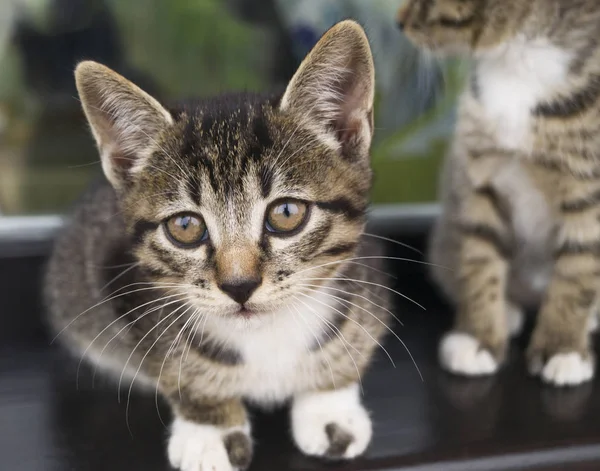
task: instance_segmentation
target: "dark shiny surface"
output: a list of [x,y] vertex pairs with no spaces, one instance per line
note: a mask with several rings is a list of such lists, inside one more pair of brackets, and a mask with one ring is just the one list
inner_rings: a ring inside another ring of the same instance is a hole
[[[428,308],[425,312],[406,300],[398,298],[396,313],[404,325],[395,329],[414,357],[423,377],[423,382],[403,344],[390,335],[385,345],[396,364],[395,369],[385,354],[381,353],[367,376],[363,379],[366,401],[374,420],[374,440],[366,458],[347,464],[326,464],[301,456],[291,444],[285,409],[269,413],[254,411],[253,418],[256,454],[252,470],[359,470],[396,469],[420,471],[450,471],[528,469],[545,470],[600,470],[600,382],[569,390],[554,390],[525,375],[523,349],[527,337],[516,342],[511,352],[509,365],[495,378],[471,380],[452,377],[440,371],[435,360],[437,339],[450,322],[449,312],[426,283],[423,267],[413,263],[396,262],[391,266],[397,278],[398,289]],[[166,431],[158,416],[152,394],[133,393],[127,406],[127,390],[122,395],[119,403],[116,385],[99,377],[92,388],[90,368],[81,367],[78,387],[76,383],[77,363],[49,343],[40,320],[39,278],[43,260],[38,258],[0,258],[0,470],[46,471],[53,470],[168,470],[164,455]],[[399,248],[392,255],[413,258],[416,254]],[[161,414],[167,424],[169,412],[161,405]]]

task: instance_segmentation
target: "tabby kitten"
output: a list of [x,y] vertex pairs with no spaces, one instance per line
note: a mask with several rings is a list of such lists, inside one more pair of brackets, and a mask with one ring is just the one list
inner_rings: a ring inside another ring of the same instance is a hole
[[[379,279],[379,249],[367,243],[363,235],[371,181],[369,150],[373,129],[374,70],[369,44],[361,26],[346,20],[328,31],[300,66],[282,97],[264,99],[253,95],[229,96],[168,109],[127,80],[98,63],[84,62],[75,69],[77,88],[99,150],[104,172],[111,185],[101,183],[85,197],[66,232],[59,238],[49,267],[46,290],[52,325],[74,352],[115,373],[121,382],[143,381],[170,403],[174,416],[168,447],[169,462],[178,469],[226,471],[248,467],[252,452],[251,430],[243,400],[267,406],[290,400],[293,439],[305,454],[336,458],[352,458],[364,452],[371,440],[371,420],[360,399],[359,379],[388,325],[387,293]],[[115,277],[107,267],[121,266]]]
[[524,309],[540,306],[537,322],[527,354],[528,370],[554,386],[575,385],[592,379],[594,367],[589,331],[596,317],[600,284],[600,55],[597,38],[600,27],[600,4],[593,0],[410,0],[399,9],[398,21],[409,38],[417,45],[440,56],[459,54],[473,59],[470,83],[461,97],[455,139],[443,171],[441,185],[443,212],[434,229],[430,253],[431,261],[456,270],[433,269],[435,278],[458,308],[454,329],[441,341],[440,356],[444,368],[463,375],[482,375],[495,373],[505,357],[510,334],[520,330]]

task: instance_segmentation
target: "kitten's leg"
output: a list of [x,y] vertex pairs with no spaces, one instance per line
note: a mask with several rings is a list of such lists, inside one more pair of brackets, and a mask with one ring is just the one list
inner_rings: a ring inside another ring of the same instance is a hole
[[600,283],[600,225],[597,220],[595,208],[584,204],[580,209],[577,205],[563,204],[563,214],[553,275],[541,308],[528,352],[528,362],[530,373],[542,376],[543,381],[557,386],[576,385],[589,380],[593,377],[594,359],[590,347],[590,318],[594,313],[598,300],[598,287]]
[[439,352],[441,364],[450,372],[472,376],[485,375],[495,373],[505,356],[509,336],[508,313],[510,307],[506,297],[507,278],[509,267],[507,259],[510,248],[510,230],[505,217],[492,190],[482,189],[471,194],[464,203],[461,219],[453,228],[460,232],[457,247],[457,260],[454,275],[456,290],[454,297],[457,307],[457,311],[454,329],[442,339]]
[[370,443],[372,432],[371,420],[360,399],[360,389],[356,383],[346,388],[328,391],[304,393],[295,397],[292,404],[291,415],[293,437],[298,447],[307,455],[323,457],[334,459],[350,459],[362,454]]
[[250,436],[250,427],[244,406],[240,401],[235,399],[220,401],[196,398],[191,399],[186,397],[180,398],[178,392],[172,396],[172,402],[175,417],[172,425],[168,448],[169,461],[174,468],[184,471],[208,470],[213,471],[230,471],[246,469],[250,464],[252,456],[252,442]]

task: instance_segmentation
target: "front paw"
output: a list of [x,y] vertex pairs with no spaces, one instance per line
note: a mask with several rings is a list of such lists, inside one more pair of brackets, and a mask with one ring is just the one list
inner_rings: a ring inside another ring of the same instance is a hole
[[455,374],[470,376],[481,376],[494,374],[498,370],[499,362],[489,350],[484,348],[476,338],[468,334],[455,331],[452,331],[444,336],[440,344],[439,351],[439,358],[442,365],[445,369]]
[[252,455],[252,444],[249,434],[249,426],[227,429],[222,429],[214,426],[197,424],[177,417],[173,423],[168,446],[168,455],[171,466],[182,471],[234,471],[245,469],[249,466]]
[[308,455],[336,459],[350,459],[363,454],[370,442],[372,435],[372,428],[371,421],[367,412],[360,402],[359,391],[357,384],[347,388],[332,391],[302,394],[294,399],[291,412],[293,437],[300,450]]
[[549,355],[542,349],[530,347],[527,355],[529,372],[535,376],[540,376],[542,380],[548,384],[559,387],[566,386],[576,386],[591,380],[594,374],[594,356],[590,353],[582,354],[578,352],[558,353],[553,355]]

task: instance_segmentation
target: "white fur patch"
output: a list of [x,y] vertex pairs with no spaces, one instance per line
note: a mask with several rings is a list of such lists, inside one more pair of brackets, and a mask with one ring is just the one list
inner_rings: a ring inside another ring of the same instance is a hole
[[507,314],[507,319],[509,331],[512,336],[518,336],[522,332],[525,320],[525,315],[521,307],[511,304],[508,305]]
[[552,273],[553,263],[551,246],[555,219],[546,197],[540,189],[536,187],[523,164],[517,159],[506,159],[492,179],[492,183],[495,189],[508,204],[510,210],[512,227],[517,243],[513,268],[517,268],[509,282],[510,290],[515,300],[526,305],[539,301],[545,291]]
[[544,244],[553,227],[553,220],[551,211],[545,195],[535,186],[523,165],[518,159],[509,159],[502,165],[492,179],[492,183],[497,190],[510,204],[513,228],[520,240],[524,240],[536,244]]
[[490,51],[486,51],[479,59],[477,67],[477,76],[480,89],[480,99],[488,118],[494,129],[497,142],[505,148],[522,150],[531,146],[530,135],[530,120],[531,112],[538,103],[550,97],[565,80],[571,59],[571,54],[542,38],[531,40],[521,36]]
[[182,471],[237,471],[231,464],[224,443],[223,438],[232,432],[239,431],[249,434],[249,426],[226,429],[222,429],[207,425],[201,425],[176,417],[172,426],[168,447],[168,456],[171,466]]
[[[238,389],[234,392],[258,404],[271,404],[285,401],[299,390],[304,390],[313,383],[313,373],[306,365],[307,355],[311,348],[319,348],[317,337],[322,344],[329,340],[327,335],[336,336],[327,325],[336,313],[330,306],[335,304],[335,300],[325,294],[312,293],[311,298],[299,296],[289,306],[285,306],[274,312],[245,321],[241,320],[239,324],[228,322],[215,316],[209,316],[204,330],[218,341],[235,349],[243,358],[244,367],[238,378]],[[202,337],[199,332],[197,338]],[[331,365],[334,372],[335,365]]]
[[594,372],[594,363],[591,358],[585,359],[577,352],[562,354],[556,354],[548,361],[541,372],[541,376],[544,381],[555,386],[575,386],[592,379]]
[[450,332],[441,340],[439,351],[440,362],[444,368],[453,373],[474,376],[488,375],[496,372],[498,368],[498,364],[489,351],[482,349],[479,342],[472,336],[464,333],[454,332]]
[[335,391],[301,394],[294,399],[291,411],[292,431],[295,442],[303,453],[313,456],[321,456],[325,455],[330,445],[325,429],[328,424],[335,424],[353,436],[353,440],[342,457],[348,459],[361,455],[366,449],[370,442],[372,435],[372,428],[371,421],[367,412],[361,403],[358,385],[355,385]]

